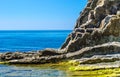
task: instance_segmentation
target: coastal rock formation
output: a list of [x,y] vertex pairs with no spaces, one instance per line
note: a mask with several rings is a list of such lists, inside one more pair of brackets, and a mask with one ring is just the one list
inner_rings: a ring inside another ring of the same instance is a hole
[[[113,55],[118,54],[116,55],[120,54],[120,42],[110,42],[112,43],[107,43],[100,45],[93,46],[89,47],[81,48],[83,49],[74,52],[64,53],[65,54],[61,53],[55,54],[57,53],[56,51],[54,55],[42,55],[42,52],[44,52],[44,49],[43,51],[33,52],[28,52],[20,53],[22,52],[9,53],[11,52],[5,53],[0,55],[0,60],[2,61],[6,61],[10,63],[17,64],[27,64],[35,63],[39,64],[38,63],[42,64],[47,63],[53,63],[66,60],[74,60],[74,59],[78,60],[82,63],[90,63],[85,61],[92,61],[90,62],[94,61],[95,64],[96,63],[99,62],[97,61],[99,58],[100,60],[99,61],[104,62],[102,61],[109,60],[106,62],[116,61],[120,60],[120,58]],[[104,57],[100,59],[100,57],[100,56],[97,56],[99,55],[103,56],[102,55],[106,56],[104,55],[110,55],[113,57]],[[98,57],[96,58],[92,56],[96,56]],[[52,51],[48,51],[49,53]],[[46,50],[45,51],[46,53]],[[52,52],[53,54],[53,51]],[[95,61],[96,60],[96,62]]]
[[119,15],[120,9],[120,0],[88,0],[88,3],[86,7],[81,14],[76,23],[75,27],[73,31],[68,37],[63,45],[62,44],[61,50],[65,51],[66,52],[73,52],[81,49],[88,46],[93,46],[106,43],[109,42],[117,41],[120,42],[120,38],[119,40],[120,34],[120,13]]
[[[120,0],[88,0],[87,6],[85,8],[81,13],[77,20],[74,30],[70,33],[63,45],[62,45],[60,49],[57,50],[53,49],[47,49],[39,51],[33,52],[14,52],[16,53],[11,52],[0,54],[0,61],[6,61],[10,63],[41,63],[39,64],[46,63],[54,63],[63,60],[68,60],[75,59],[80,61],[80,62],[84,64],[87,63],[93,63],[106,62],[116,61],[120,60],[120,58],[115,56],[115,54],[120,54]],[[108,55],[112,55],[110,57],[106,56]],[[97,56],[96,58],[94,57]]]

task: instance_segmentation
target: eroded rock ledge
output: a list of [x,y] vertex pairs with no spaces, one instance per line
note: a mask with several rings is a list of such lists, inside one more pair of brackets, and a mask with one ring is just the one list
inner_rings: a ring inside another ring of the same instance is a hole
[[[0,61],[4,62],[15,63],[38,63],[42,64],[45,63],[53,63],[58,62],[64,60],[69,60],[73,59],[79,60],[82,64],[89,63],[93,63],[108,62],[119,61],[120,59],[119,57],[114,56],[115,54],[119,55],[120,53],[120,0],[88,0],[87,6],[85,8],[81,13],[78,19],[77,20],[74,30],[71,32],[64,43],[61,47],[61,48],[57,50],[53,49],[47,49],[39,51],[33,52],[9,52],[1,54],[0,55]],[[108,55],[112,55],[110,57],[106,56]],[[97,55],[96,59],[94,56],[96,56]]]
[[[109,43],[104,44],[100,45],[97,45],[92,47],[88,47],[82,48],[82,49],[75,52],[63,53],[59,53],[61,54],[54,52],[55,54],[53,55],[42,55],[42,53],[45,52],[51,53],[53,54],[53,52],[52,50],[51,52],[49,48],[49,52],[47,48],[47,51],[45,50],[42,52],[41,51],[39,52],[28,52],[24,53],[20,52],[10,53],[11,52],[5,53],[0,55],[0,60],[2,61],[6,61],[10,63],[17,64],[24,64],[29,63],[29,64],[33,63],[37,63],[38,65],[38,63],[42,64],[47,63],[53,63],[58,62],[64,60],[72,60],[76,59],[82,61],[81,64],[82,62],[82,64],[86,62],[87,64],[87,62],[90,63],[89,61],[91,60],[92,62],[92,60],[95,61],[95,59],[97,64],[97,61],[99,58],[102,63],[102,59],[105,63],[104,59],[105,60],[109,60],[106,62],[116,61],[120,60],[120,58],[115,56],[115,54],[120,55],[120,43],[118,42],[111,42]],[[101,55],[102,57],[101,59],[100,56],[96,57],[98,58],[93,57],[91,57],[96,55]],[[104,57],[106,55],[111,55],[111,57]],[[104,56],[102,56],[103,54]]]

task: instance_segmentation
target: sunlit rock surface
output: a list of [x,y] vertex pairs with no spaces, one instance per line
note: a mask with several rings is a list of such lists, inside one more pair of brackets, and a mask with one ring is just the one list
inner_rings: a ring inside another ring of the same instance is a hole
[[120,42],[119,36],[120,38],[120,13],[119,15],[120,7],[120,0],[89,0],[87,5],[85,9],[82,12],[79,17],[77,21],[74,29],[70,35],[68,37],[63,45],[62,44],[61,50],[65,51],[66,52],[73,52],[81,49],[88,46],[93,46],[106,43],[115,41]]

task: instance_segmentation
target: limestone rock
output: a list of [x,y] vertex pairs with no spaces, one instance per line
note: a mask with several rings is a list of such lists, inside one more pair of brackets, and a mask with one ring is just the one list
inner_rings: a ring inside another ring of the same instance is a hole
[[73,31],[68,37],[63,45],[61,46],[60,50],[66,52],[74,52],[81,49],[85,47],[99,45],[99,44],[103,44],[108,42],[112,42],[115,41],[120,42],[120,18],[119,14],[120,8],[120,0],[89,0],[87,5],[86,7],[80,15],[76,23],[75,29]]
[[120,42],[111,42],[107,43],[94,46],[87,47],[83,48],[82,49],[75,52],[70,52],[66,54],[66,58],[76,59],[85,58],[89,58],[95,55],[102,55],[115,54],[120,54]]

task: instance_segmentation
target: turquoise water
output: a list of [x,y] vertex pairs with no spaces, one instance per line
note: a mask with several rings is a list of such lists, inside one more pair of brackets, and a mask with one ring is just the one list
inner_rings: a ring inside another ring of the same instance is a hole
[[46,48],[59,48],[65,40],[67,36],[71,31],[69,30],[44,30],[42,31],[0,31],[0,52],[4,52],[9,51],[13,52],[16,51],[29,51],[40,50]]
[[[22,51],[20,52],[27,51],[25,52],[29,51],[33,51],[40,50],[46,48],[59,48],[65,40],[68,35],[71,31],[69,30],[65,30],[51,31],[45,30],[47,31],[0,31],[0,53],[1,53],[9,51],[13,52],[18,51]],[[49,66],[43,69],[44,68],[40,68],[44,66],[36,66],[38,65],[30,66],[25,66],[19,65],[21,66],[11,65],[0,65],[0,77],[66,77],[66,75],[65,71],[60,71],[62,70],[52,68]]]

